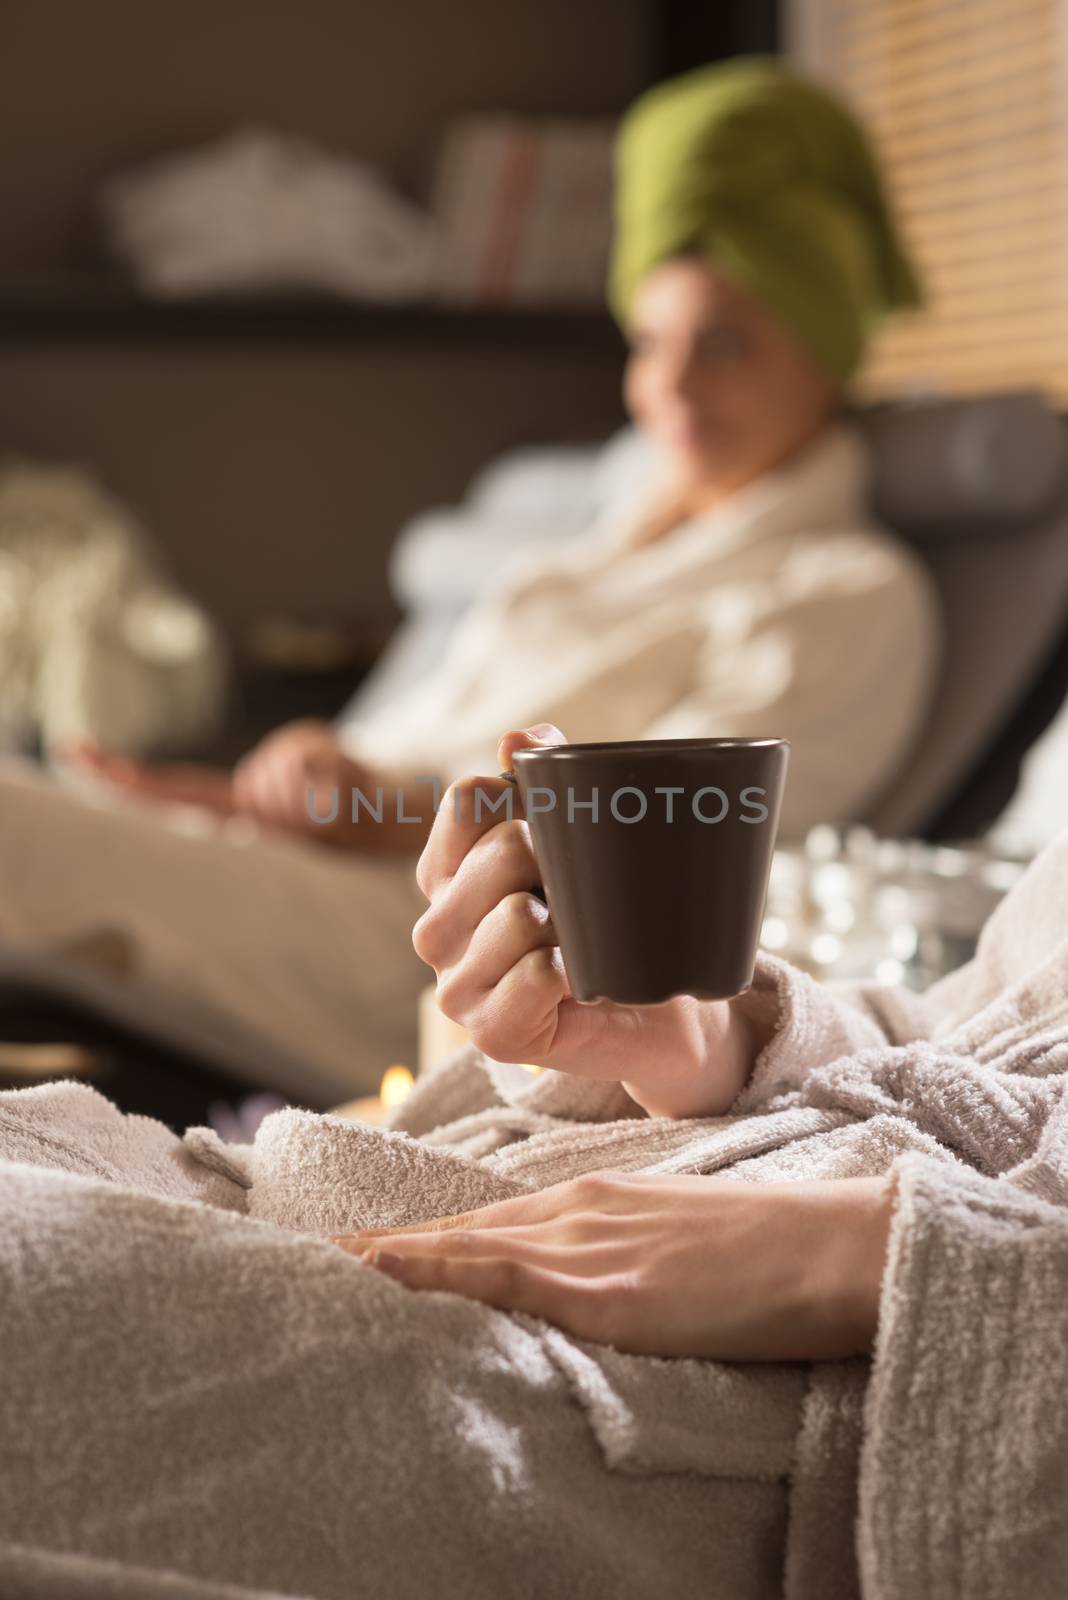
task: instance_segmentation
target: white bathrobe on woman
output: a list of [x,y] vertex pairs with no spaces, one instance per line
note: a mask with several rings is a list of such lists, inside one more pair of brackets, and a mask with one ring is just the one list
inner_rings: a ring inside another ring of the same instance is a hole
[[[904,760],[926,712],[937,663],[937,613],[928,580],[917,558],[869,521],[865,446],[851,429],[835,424],[793,461],[649,545],[630,545],[647,500],[619,507],[567,551],[516,560],[465,617],[438,671],[374,715],[345,726],[342,740],[354,755],[412,780],[405,812],[429,814],[434,792],[420,777],[494,772],[496,738],[507,728],[550,719],[573,740],[776,734],[792,741],[782,831],[795,836],[817,821],[858,817]],[[199,824],[138,802],[87,804],[13,763],[0,776],[0,974],[48,982],[263,1083],[323,1105],[374,1087],[388,1063],[414,1060],[416,996],[430,976],[411,951],[410,932],[424,903],[415,886],[413,859],[329,852],[314,843],[264,835],[247,823]]]
[[903,765],[928,709],[938,664],[939,618],[931,579],[915,554],[873,523],[868,507],[867,449],[855,428],[835,423],[789,463],[650,543],[635,542],[657,487],[652,476],[642,491],[611,499],[597,526],[567,550],[524,555],[508,565],[460,623],[446,656],[432,675],[372,714],[344,724],[342,738],[352,756],[412,777],[433,772],[444,778],[494,770],[495,742],[504,729],[548,719],[574,740],[776,735],[792,741],[790,777],[781,820],[783,835],[797,837],[816,822],[858,819]]

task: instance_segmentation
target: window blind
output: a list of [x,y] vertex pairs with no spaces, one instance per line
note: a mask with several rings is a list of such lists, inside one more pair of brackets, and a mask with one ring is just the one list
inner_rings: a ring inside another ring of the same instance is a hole
[[842,94],[868,125],[886,165],[897,210],[924,277],[929,303],[923,312],[900,317],[878,339],[859,386],[871,394],[933,389],[956,392],[1037,386],[1062,402],[1068,401],[1068,0],[786,0],[787,48],[798,66]]

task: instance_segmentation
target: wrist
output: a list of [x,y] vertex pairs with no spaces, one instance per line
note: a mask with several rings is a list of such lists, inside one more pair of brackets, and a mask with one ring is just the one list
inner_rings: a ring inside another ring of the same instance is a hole
[[726,1001],[704,1001],[685,996],[668,1004],[675,1010],[664,1009],[660,1017],[671,1026],[671,1044],[668,1048],[655,1025],[648,1028],[644,1041],[649,1067],[622,1080],[625,1091],[651,1115],[676,1119],[725,1115],[744,1087],[768,1032],[766,1006],[748,994]]
[[730,1000],[733,1048],[742,1070],[737,1086],[735,1098],[746,1087],[760,1058],[769,1045],[779,1026],[779,1007],[777,997],[766,989],[759,990],[751,988]]
[[842,1355],[870,1354],[875,1342],[892,1219],[897,1197],[896,1173],[893,1169],[877,1178],[837,1180],[840,1225],[827,1229],[828,1269],[832,1285],[827,1297],[834,1310],[834,1321],[842,1339]]

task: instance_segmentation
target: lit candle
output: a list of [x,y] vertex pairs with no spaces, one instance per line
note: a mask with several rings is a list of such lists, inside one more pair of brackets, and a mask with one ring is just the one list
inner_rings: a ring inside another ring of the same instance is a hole
[[403,1102],[411,1090],[414,1080],[412,1072],[404,1065],[394,1064],[387,1069],[382,1078],[378,1095],[360,1097],[335,1108],[333,1114],[375,1125],[381,1123],[389,1110]]

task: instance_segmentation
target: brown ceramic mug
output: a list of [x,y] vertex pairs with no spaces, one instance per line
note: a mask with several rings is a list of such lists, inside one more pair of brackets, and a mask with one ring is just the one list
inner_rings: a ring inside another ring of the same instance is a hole
[[569,984],[577,1000],[652,1005],[681,994],[721,1000],[743,992],[752,980],[788,759],[788,742],[774,737],[635,741],[559,745],[515,750],[512,764]]

